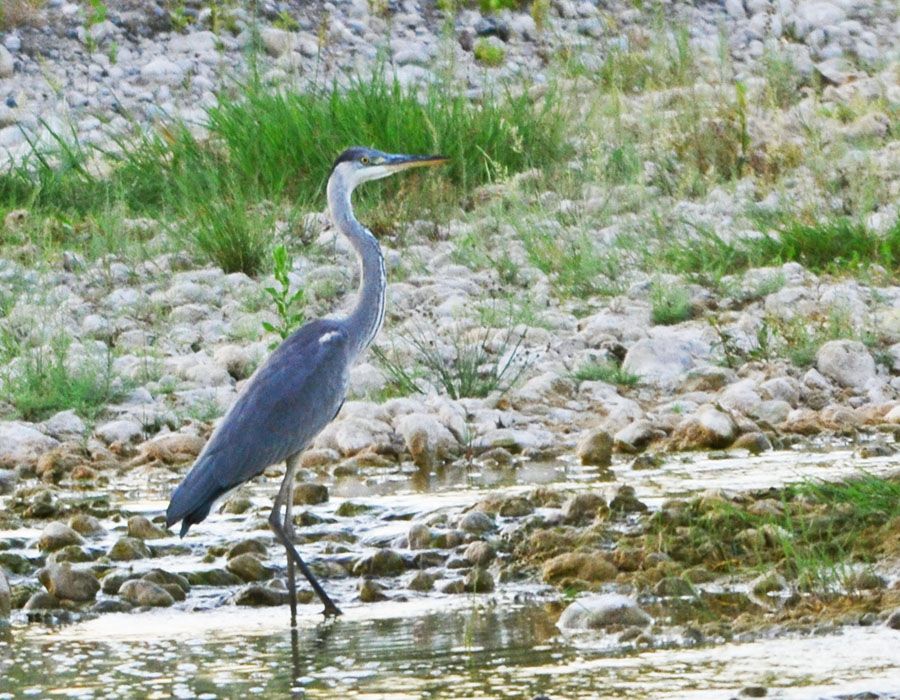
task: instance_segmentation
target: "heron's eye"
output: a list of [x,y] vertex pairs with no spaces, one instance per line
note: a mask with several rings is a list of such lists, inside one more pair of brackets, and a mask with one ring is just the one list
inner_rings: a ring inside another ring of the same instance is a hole
[[364,165],[368,165],[370,161],[370,160],[367,156],[363,156],[360,158],[360,162]]

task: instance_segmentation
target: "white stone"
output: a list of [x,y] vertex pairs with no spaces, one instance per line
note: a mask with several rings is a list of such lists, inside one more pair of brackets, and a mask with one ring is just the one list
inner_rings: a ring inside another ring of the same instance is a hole
[[14,60],[12,55],[4,46],[0,45],[0,79],[11,78],[14,72]]
[[817,351],[816,360],[817,369],[824,375],[832,379],[842,386],[863,390],[870,379],[874,378],[876,372],[874,360],[866,348],[861,342],[848,340],[834,340],[826,343]]
[[629,348],[622,366],[623,370],[641,378],[642,382],[663,389],[675,389],[687,372],[698,364],[690,344],[671,338],[661,337],[639,340]]
[[20,465],[34,465],[42,454],[56,447],[59,442],[41,432],[30,424],[19,422],[0,422],[0,467],[14,467]]
[[183,35],[175,35],[169,43],[169,47],[170,51],[178,53],[186,53],[199,54],[212,52],[216,50],[218,40],[215,34],[210,31],[201,31],[199,32],[193,32]]
[[425,454],[440,458],[445,457],[458,449],[458,442],[451,432],[432,415],[421,413],[411,413],[400,418],[396,425],[397,432],[403,437],[407,448],[414,457],[420,454]]
[[260,32],[260,38],[267,52],[274,56],[281,56],[292,51],[295,45],[297,39],[295,34],[287,31],[272,27],[265,27]]
[[95,429],[95,435],[108,444],[136,442],[143,435],[143,429],[141,425],[135,421],[123,419],[108,422],[100,426]]
[[638,606],[634,600],[624,595],[613,593],[609,593],[593,597],[576,599],[565,609],[557,622],[557,626],[562,630],[584,630],[591,629],[595,630],[617,625],[645,627],[652,622],[652,618]]
[[141,76],[145,81],[169,85],[175,85],[180,83],[184,78],[184,71],[179,65],[164,57],[158,57],[141,67]]
[[44,430],[54,438],[61,440],[79,438],[83,436],[86,430],[86,426],[80,417],[72,410],[66,410],[55,414],[41,424]]

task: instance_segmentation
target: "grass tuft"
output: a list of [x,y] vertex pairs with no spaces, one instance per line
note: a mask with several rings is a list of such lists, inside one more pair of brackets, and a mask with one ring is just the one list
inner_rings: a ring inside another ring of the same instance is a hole
[[593,362],[580,367],[571,374],[572,378],[578,382],[585,381],[600,381],[621,386],[635,386],[640,380],[639,376],[628,372],[619,365],[611,362],[600,363],[598,362]]
[[654,283],[651,289],[651,318],[654,324],[671,325],[690,319],[693,315],[693,309],[689,292],[683,287]]

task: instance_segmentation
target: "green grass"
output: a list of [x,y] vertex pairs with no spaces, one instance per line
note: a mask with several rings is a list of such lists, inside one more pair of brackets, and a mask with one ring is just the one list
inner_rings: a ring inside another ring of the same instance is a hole
[[52,340],[49,348],[14,348],[7,344],[5,348],[6,360],[10,361],[12,352],[18,354],[18,366],[15,372],[8,372],[0,380],[0,391],[4,400],[13,406],[20,417],[28,421],[44,420],[59,411],[72,409],[89,420],[95,419],[107,405],[116,401],[124,395],[125,387],[121,384],[113,381],[110,356],[80,361],[74,368],[69,360],[70,339],[60,336]]
[[485,66],[496,67],[502,64],[505,58],[505,51],[501,46],[496,45],[485,39],[480,39],[474,43],[473,53],[477,61]]
[[638,48],[614,49],[609,51],[596,79],[603,90],[613,90],[626,93],[644,92],[649,90],[669,88],[693,83],[697,73],[696,61],[690,46],[690,35],[686,28],[681,27],[670,33],[660,26],[659,30],[655,32],[650,46],[645,49]]
[[519,232],[531,263],[549,277],[556,293],[562,297],[584,298],[600,294],[612,294],[619,290],[616,281],[621,273],[619,261],[613,252],[606,253],[599,251],[593,239],[586,233],[571,234],[558,230],[522,225]]
[[715,280],[727,274],[737,274],[756,267],[776,266],[788,262],[797,262],[815,273],[851,274],[863,271],[871,273],[874,265],[884,268],[890,275],[900,272],[900,219],[884,234],[877,234],[861,224],[845,218],[808,223],[791,218],[775,223],[773,229],[759,237],[727,240],[708,228],[696,227],[688,231],[672,232],[673,225],[657,221],[656,245],[647,246],[645,262],[648,267],[686,275],[701,281]]
[[745,568],[771,570],[772,565],[789,578],[810,589],[827,590],[845,581],[851,563],[873,563],[883,547],[896,546],[897,530],[900,525],[900,481],[867,475],[841,483],[807,482],[785,488],[771,496],[775,503],[773,512],[749,511],[744,502],[696,498],[674,515],[664,511],[652,518],[650,540],[662,543],[677,562],[700,564],[724,572],[735,572]]
[[689,292],[686,288],[675,285],[654,283],[651,288],[650,296],[651,300],[651,319],[654,324],[671,325],[690,319],[693,315],[693,309]]
[[584,381],[600,381],[621,386],[635,386],[639,381],[639,376],[628,372],[619,365],[611,362],[593,362],[581,366],[572,373],[572,378],[579,382]]
[[387,351],[378,346],[372,346],[377,364],[389,378],[390,385],[384,395],[389,396],[401,396],[424,392],[420,383],[422,379],[442,389],[453,399],[472,397],[483,398],[495,391],[506,392],[517,382],[529,365],[528,358],[521,358],[524,333],[517,333],[510,326],[496,348],[492,346],[492,330],[486,329],[476,337],[464,337],[457,333],[451,340],[452,350],[449,356],[440,351],[433,336],[425,331],[411,335],[406,339],[414,352],[411,360],[399,357],[396,350]]
[[426,211],[457,205],[474,187],[529,168],[551,166],[569,156],[559,98],[552,90],[536,103],[527,94],[489,93],[476,105],[461,90],[445,85],[431,85],[422,96],[379,73],[370,79],[353,79],[348,86],[297,93],[272,91],[255,82],[243,86],[233,95],[222,94],[218,103],[207,111],[209,134],[201,139],[179,122],[134,140],[121,140],[116,150],[103,154],[112,171],[99,176],[89,164],[102,154],[68,135],[57,134],[53,148],[41,151],[36,145],[27,161],[0,176],[0,212],[23,206],[39,218],[63,218],[76,223],[115,208],[127,215],[163,217],[179,238],[225,269],[257,274],[268,266],[272,213],[292,209],[321,209],[324,204],[324,187],[335,156],[350,145],[367,145],[394,152],[441,153],[450,157],[450,164],[429,178],[413,173],[363,188],[357,198],[362,217],[372,212],[375,222],[387,227],[404,218],[421,218]]

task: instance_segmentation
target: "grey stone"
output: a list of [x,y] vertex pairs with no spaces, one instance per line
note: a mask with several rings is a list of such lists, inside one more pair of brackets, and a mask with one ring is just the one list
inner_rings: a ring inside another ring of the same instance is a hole
[[38,541],[38,547],[41,551],[52,552],[73,544],[76,545],[83,543],[83,539],[74,529],[60,522],[51,522],[46,525]]
[[128,443],[135,442],[143,435],[143,427],[136,421],[125,419],[120,419],[105,423],[95,429],[95,435],[108,444],[119,443]]
[[488,565],[495,558],[496,553],[493,547],[486,542],[478,540],[469,544],[464,554],[465,559],[473,565],[483,567]]
[[48,593],[56,598],[80,602],[93,600],[100,589],[100,584],[91,572],[75,569],[67,562],[57,564],[50,564],[37,572],[37,577]]
[[396,576],[404,572],[406,568],[405,564],[401,556],[393,550],[385,548],[379,550],[372,555],[364,557],[356,562],[353,568],[353,575],[380,576]]
[[562,614],[557,622],[557,626],[562,630],[592,629],[596,630],[614,626],[634,626],[645,627],[653,621],[650,616],[640,608],[634,600],[621,594],[610,593],[594,597],[579,599],[570,604]]
[[46,432],[54,438],[60,440],[81,438],[85,434],[86,426],[80,417],[72,410],[66,410],[55,414],[41,424]]
[[493,578],[487,570],[481,567],[474,567],[467,575],[464,581],[464,591],[471,593],[488,593],[493,591],[495,586]]
[[128,561],[150,557],[150,551],[146,544],[141,540],[134,537],[128,537],[126,536],[119,539],[110,549],[107,556],[113,561]]
[[465,514],[460,520],[458,525],[459,529],[469,533],[478,534],[489,532],[495,528],[495,524],[492,518],[484,512],[474,510]]
[[0,45],[0,79],[3,79],[12,77],[14,72],[14,60],[9,50],[4,46]]
[[229,560],[226,566],[228,571],[238,576],[243,580],[247,582],[253,582],[265,580],[271,578],[275,573],[264,565],[253,553],[242,553]]
[[865,346],[861,342],[848,340],[834,340],[826,343],[818,350],[816,357],[817,370],[842,386],[860,390],[865,388],[867,383],[876,376],[875,362]]
[[184,71],[179,65],[164,57],[157,57],[142,67],[140,72],[143,79],[148,82],[157,83],[165,85],[178,85],[184,78]]
[[127,530],[128,536],[142,540],[163,538],[168,536],[167,532],[155,525],[146,517],[137,515],[129,518],[127,525]]
[[59,445],[58,441],[44,434],[29,424],[18,422],[0,422],[0,467],[16,467],[20,465],[34,466],[41,455]]
[[577,446],[576,453],[583,465],[602,466],[610,466],[612,461],[612,456],[613,440],[609,433],[601,429],[595,429],[586,433],[579,442]]
[[5,574],[2,568],[0,568],[0,625],[9,618],[11,610],[11,593],[9,584]]
[[134,605],[145,607],[168,607],[174,604],[174,598],[165,588],[151,581],[140,579],[132,579],[123,583],[119,590],[119,596]]

